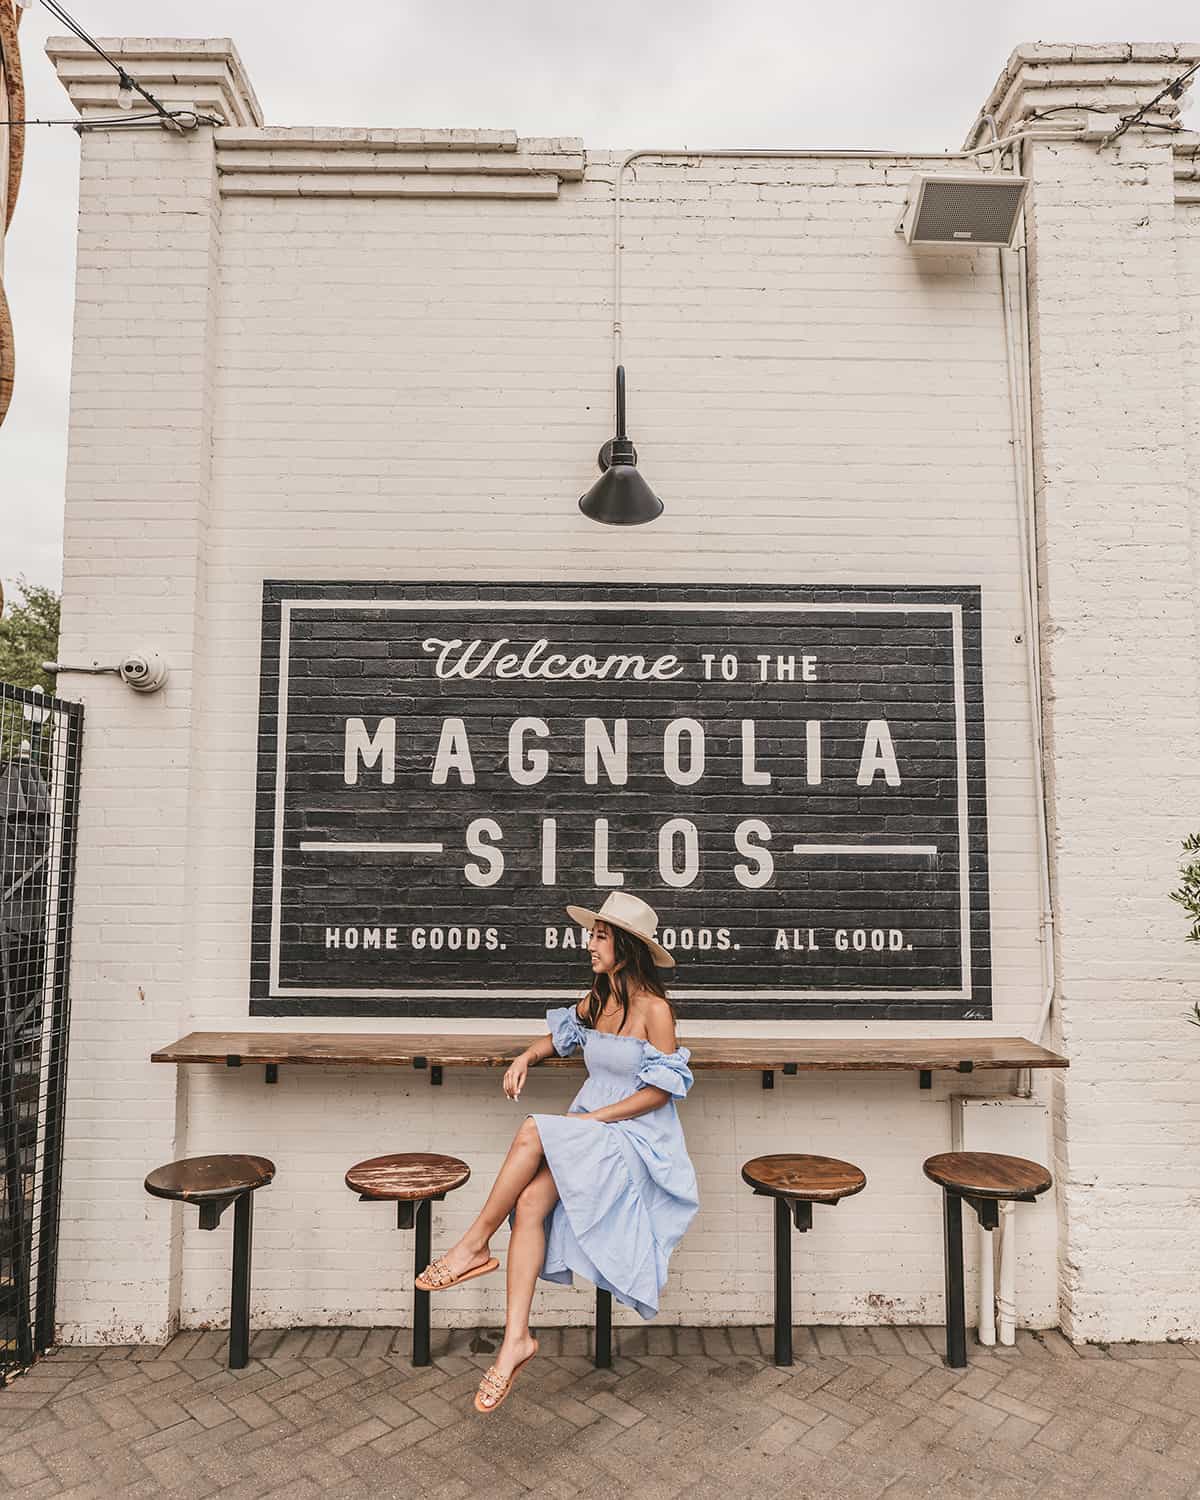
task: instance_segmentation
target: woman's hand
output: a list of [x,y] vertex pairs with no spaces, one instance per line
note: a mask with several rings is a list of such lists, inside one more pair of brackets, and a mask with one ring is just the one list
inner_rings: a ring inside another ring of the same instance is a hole
[[507,1097],[514,1100],[519,1098],[525,1084],[528,1070],[528,1061],[524,1052],[512,1062],[503,1077],[502,1086]]

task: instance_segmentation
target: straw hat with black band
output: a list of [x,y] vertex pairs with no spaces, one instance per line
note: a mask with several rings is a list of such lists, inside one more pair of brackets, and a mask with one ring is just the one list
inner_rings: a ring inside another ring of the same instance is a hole
[[611,891],[598,911],[594,911],[570,904],[565,909],[571,918],[590,931],[598,920],[614,926],[642,940],[648,946],[657,968],[675,967],[675,959],[655,938],[658,922],[656,912],[646,902],[626,892]]

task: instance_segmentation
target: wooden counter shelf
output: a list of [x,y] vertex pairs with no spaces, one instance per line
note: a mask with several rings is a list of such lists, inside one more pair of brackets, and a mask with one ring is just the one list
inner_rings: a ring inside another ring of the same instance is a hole
[[[1021,1038],[987,1036],[882,1039],[680,1037],[680,1044],[690,1048],[692,1071],[760,1071],[764,1088],[774,1087],[774,1072],[916,1071],[922,1088],[931,1088],[933,1071],[970,1072],[1068,1067],[1067,1058]],[[278,1066],[403,1067],[430,1071],[431,1084],[442,1084],[444,1068],[503,1068],[539,1034],[372,1033],[194,1032],[151,1054],[151,1062],[182,1065],[211,1064],[239,1067],[245,1064],[265,1066],[267,1083],[276,1083]],[[568,1058],[552,1057],[536,1065],[540,1067],[581,1067],[581,1053]]]

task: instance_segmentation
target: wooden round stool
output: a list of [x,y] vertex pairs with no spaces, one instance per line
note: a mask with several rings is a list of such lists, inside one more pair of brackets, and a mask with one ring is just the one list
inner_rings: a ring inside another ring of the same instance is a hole
[[235,1205],[229,1351],[229,1368],[240,1369],[248,1365],[249,1351],[251,1244],[254,1191],[272,1182],[276,1166],[264,1157],[245,1155],[217,1155],[176,1161],[156,1168],[145,1177],[145,1190],[154,1197],[197,1204],[200,1229],[215,1230],[229,1204]]
[[[466,1183],[471,1175],[469,1165],[456,1157],[426,1153],[405,1153],[380,1156],[363,1161],[350,1168],[345,1177],[346,1186],[359,1194],[361,1201],[395,1201],[397,1205],[397,1228],[415,1228],[414,1274],[419,1274],[431,1259],[431,1204]],[[415,1367],[430,1365],[430,1293],[414,1287],[412,1361]]]
[[802,1233],[812,1228],[812,1205],[817,1202],[836,1206],[841,1199],[861,1192],[866,1186],[866,1176],[857,1166],[837,1159],[801,1154],[781,1154],[758,1157],[744,1164],[740,1173],[756,1194],[775,1198],[774,1244],[775,1254],[774,1323],[774,1362],[778,1365],[793,1364],[792,1334],[791,1223]]
[[1053,1185],[1050,1171],[1031,1160],[994,1153],[954,1152],[934,1155],[924,1162],[924,1174],[943,1189],[947,1366],[961,1369],[967,1366],[961,1205],[965,1199],[975,1211],[982,1229],[993,1230],[999,1225],[999,1201],[1032,1202]]

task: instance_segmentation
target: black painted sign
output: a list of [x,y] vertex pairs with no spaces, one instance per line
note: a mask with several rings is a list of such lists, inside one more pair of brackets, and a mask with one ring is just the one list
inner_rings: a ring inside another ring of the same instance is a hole
[[267,583],[264,604],[251,1005],[254,1014],[527,1016],[579,996],[591,981],[584,934],[564,914],[567,901],[595,908],[614,887],[639,895],[659,911],[661,939],[678,960],[669,982],[685,1016],[971,1019],[991,1016],[979,589]]

